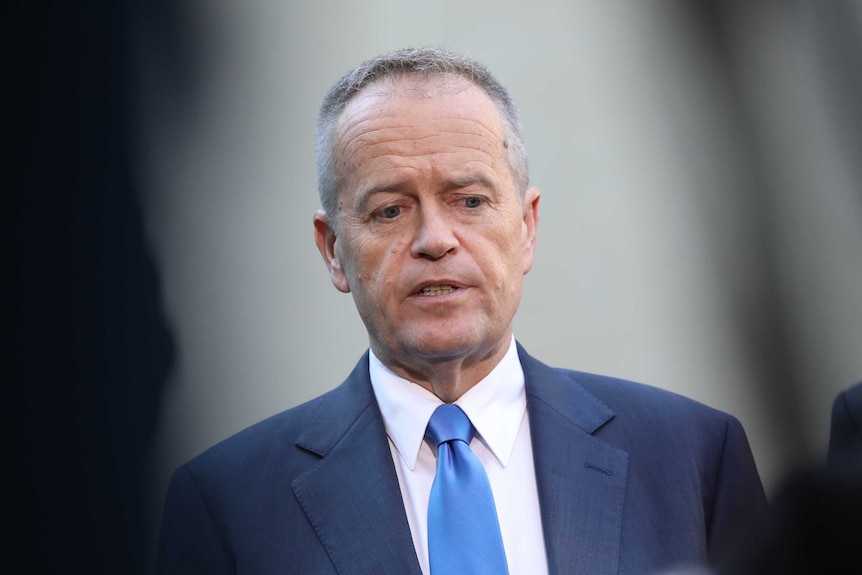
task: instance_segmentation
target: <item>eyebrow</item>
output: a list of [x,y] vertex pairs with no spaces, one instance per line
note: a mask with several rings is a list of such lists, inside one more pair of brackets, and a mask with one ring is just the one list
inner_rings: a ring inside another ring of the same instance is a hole
[[464,188],[476,184],[478,184],[485,188],[494,189],[495,187],[491,181],[483,175],[478,174],[468,175],[468,176],[452,178],[448,181],[451,187],[460,188]]
[[392,192],[397,192],[403,190],[406,185],[406,182],[402,181],[393,182],[375,185],[364,190],[360,190],[357,196],[358,201],[357,204],[360,207],[364,207],[371,197],[379,193]]
[[[403,180],[396,181],[375,185],[359,192],[358,196],[359,198],[358,205],[363,208],[371,197],[379,193],[394,192],[401,192],[408,186],[408,182]],[[446,182],[448,188],[453,188],[457,189],[464,188],[477,184],[493,191],[495,187],[491,180],[484,176],[479,174],[472,174],[466,176],[449,178]]]

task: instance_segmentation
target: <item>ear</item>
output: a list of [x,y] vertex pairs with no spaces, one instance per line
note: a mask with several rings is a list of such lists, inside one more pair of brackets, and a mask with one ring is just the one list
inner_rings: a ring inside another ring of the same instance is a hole
[[536,240],[537,227],[539,216],[539,207],[540,193],[539,189],[535,187],[531,187],[525,193],[523,207],[523,228],[524,234],[522,247],[523,249],[523,273],[526,275],[530,270],[532,266]]
[[350,290],[346,277],[337,253],[336,245],[338,238],[335,231],[330,223],[328,215],[322,210],[318,210],[314,212],[313,220],[314,226],[315,242],[322,257],[329,271],[332,283],[338,290],[347,294]]

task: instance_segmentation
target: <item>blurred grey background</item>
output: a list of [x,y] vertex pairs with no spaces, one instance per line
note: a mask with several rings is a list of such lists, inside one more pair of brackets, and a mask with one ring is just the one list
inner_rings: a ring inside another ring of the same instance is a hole
[[181,65],[159,34],[138,37],[145,228],[161,274],[163,299],[178,352],[162,400],[152,456],[152,515],[157,518],[169,475],[183,461],[240,429],[337,386],[368,345],[351,298],[334,290],[313,242],[311,216],[317,206],[313,129],[318,106],[329,87],[346,71],[368,57],[403,46],[434,45],[462,52],[486,64],[509,89],[521,109],[533,183],[542,190],[537,256],[515,324],[515,335],[530,352],[551,365],[615,375],[675,391],[736,415],[743,422],[768,492],[793,467],[825,458],[831,402],[837,392],[862,378],[862,67],[862,2],[579,1],[299,2],[213,0],[186,4],[174,14],[183,48]]

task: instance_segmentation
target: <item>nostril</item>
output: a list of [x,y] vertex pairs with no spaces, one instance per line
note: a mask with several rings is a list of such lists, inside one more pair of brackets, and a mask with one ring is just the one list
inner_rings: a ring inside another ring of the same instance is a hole
[[424,226],[417,233],[412,243],[411,250],[412,254],[417,257],[426,257],[434,259],[438,259],[457,248],[459,243],[457,237],[448,226]]

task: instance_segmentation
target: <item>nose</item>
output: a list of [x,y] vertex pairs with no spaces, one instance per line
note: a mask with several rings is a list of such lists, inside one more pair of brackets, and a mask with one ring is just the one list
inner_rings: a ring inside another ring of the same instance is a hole
[[419,214],[418,225],[411,247],[411,254],[415,257],[436,260],[458,248],[459,242],[454,232],[453,225],[443,209],[433,205],[433,207],[423,207]]

